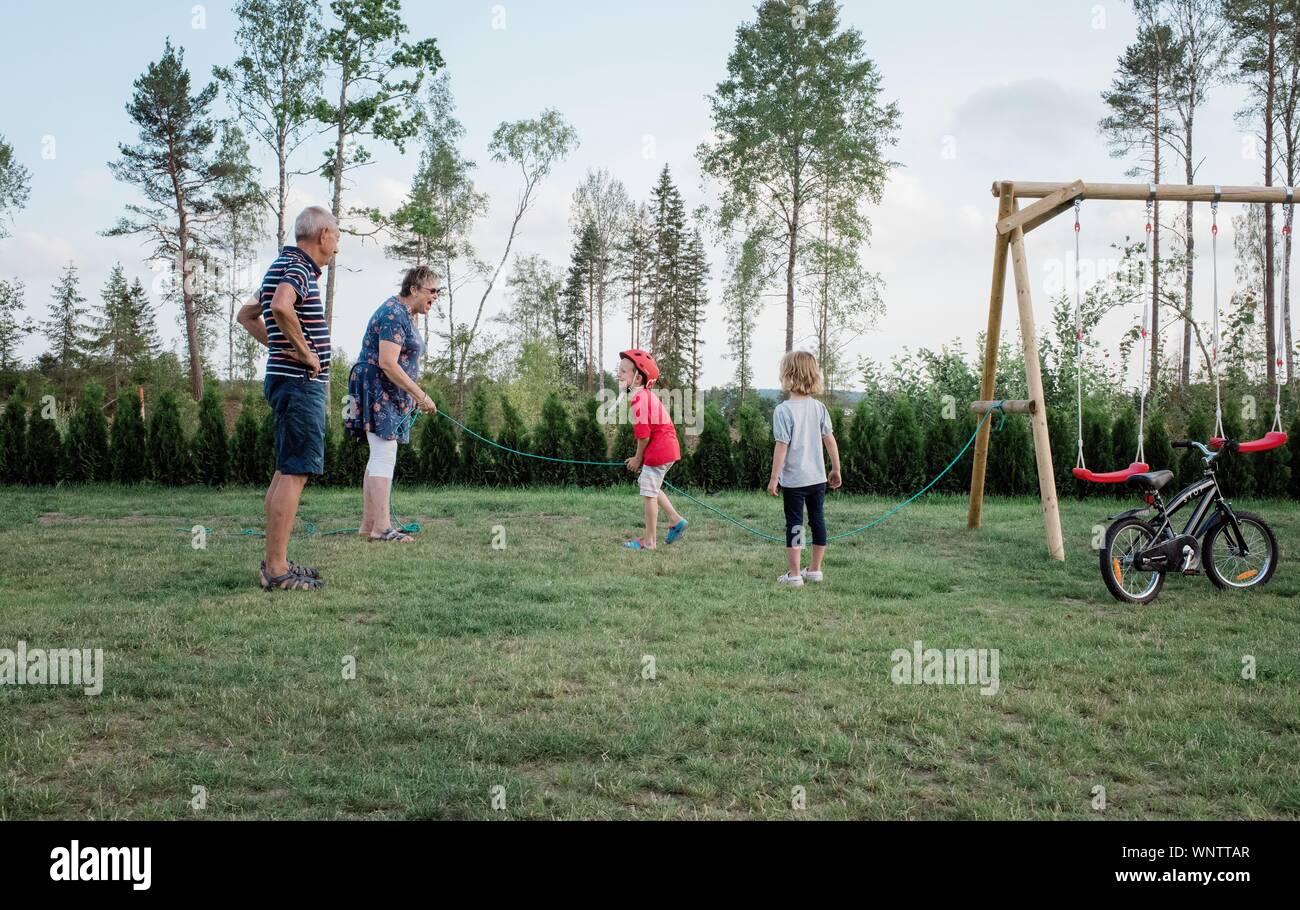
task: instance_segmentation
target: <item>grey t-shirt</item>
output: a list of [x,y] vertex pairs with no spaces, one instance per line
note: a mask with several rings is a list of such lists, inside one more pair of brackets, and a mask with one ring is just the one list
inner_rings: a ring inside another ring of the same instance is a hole
[[825,406],[815,398],[785,400],[775,408],[773,419],[773,433],[775,441],[788,444],[789,448],[783,469],[778,479],[780,486],[787,488],[803,487],[826,482],[827,478],[823,456],[822,438],[833,433],[830,416]]

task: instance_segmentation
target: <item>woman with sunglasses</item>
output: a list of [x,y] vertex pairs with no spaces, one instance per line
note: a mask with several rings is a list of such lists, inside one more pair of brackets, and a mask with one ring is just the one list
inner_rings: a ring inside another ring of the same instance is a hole
[[440,292],[440,278],[428,266],[418,266],[405,272],[399,294],[385,300],[370,318],[364,334],[358,360],[350,373],[344,419],[345,430],[368,439],[370,454],[363,483],[363,515],[358,534],[371,540],[409,542],[414,539],[391,525],[390,500],[398,444],[409,444],[410,416],[415,407],[428,415],[438,412],[434,401],[417,383],[423,346],[416,319],[427,314]]

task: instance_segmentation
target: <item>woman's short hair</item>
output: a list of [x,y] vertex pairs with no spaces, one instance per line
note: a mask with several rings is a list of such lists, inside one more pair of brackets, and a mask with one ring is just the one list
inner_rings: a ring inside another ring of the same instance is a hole
[[420,265],[409,269],[405,272],[402,280],[400,292],[401,296],[409,296],[414,288],[421,286],[434,279],[438,278],[437,272],[427,265]]
[[790,351],[783,356],[780,366],[780,379],[782,388],[787,392],[803,395],[817,395],[823,393],[823,382],[816,359],[811,353],[804,351]]

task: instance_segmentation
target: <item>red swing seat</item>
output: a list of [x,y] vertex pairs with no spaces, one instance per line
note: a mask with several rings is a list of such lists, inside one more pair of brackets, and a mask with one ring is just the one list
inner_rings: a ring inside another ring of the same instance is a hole
[[1146,473],[1150,471],[1149,465],[1139,462],[1134,462],[1125,469],[1108,472],[1094,472],[1085,468],[1076,467],[1072,469],[1073,476],[1083,481],[1094,483],[1121,483],[1126,481],[1131,477],[1138,474]]
[[[1237,451],[1245,453],[1260,452],[1275,449],[1280,447],[1288,442],[1288,436],[1285,432],[1271,431],[1258,439],[1238,443]],[[1221,448],[1225,441],[1223,437],[1212,437],[1209,442],[1210,447],[1216,449]]]

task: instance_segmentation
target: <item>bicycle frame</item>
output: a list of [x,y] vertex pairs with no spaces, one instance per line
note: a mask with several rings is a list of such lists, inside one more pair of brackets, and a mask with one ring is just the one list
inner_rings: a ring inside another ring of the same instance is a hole
[[1202,452],[1206,467],[1204,478],[1190,484],[1172,497],[1166,505],[1158,491],[1153,493],[1146,508],[1132,509],[1115,516],[1113,520],[1146,513],[1154,509],[1158,522],[1154,542],[1161,542],[1174,539],[1173,517],[1191,502],[1196,503],[1188,520],[1179,536],[1189,535],[1199,540],[1206,532],[1215,512],[1223,514],[1227,519],[1234,537],[1233,543],[1244,556],[1248,548],[1231,504],[1223,497],[1214,468],[1214,462],[1227,451],[1227,447],[1213,453],[1201,443],[1190,442],[1189,446],[1194,446]]

